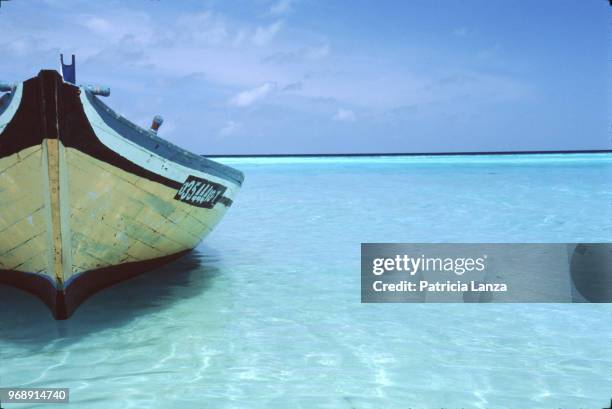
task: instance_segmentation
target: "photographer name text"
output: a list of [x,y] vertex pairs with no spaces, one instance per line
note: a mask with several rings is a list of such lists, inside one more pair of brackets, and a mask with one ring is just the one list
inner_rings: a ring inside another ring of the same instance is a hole
[[[389,272],[402,272],[413,278],[416,274],[435,273],[451,273],[458,277],[462,276],[467,273],[483,273],[486,269],[487,256],[475,257],[449,257],[445,258],[420,256],[414,257],[405,254],[384,258],[375,258],[372,262],[372,275],[381,276]],[[476,280],[425,280],[421,275],[418,281],[401,280],[392,283],[381,280],[377,280],[372,283],[372,289],[376,292],[504,292],[508,291],[507,283],[497,283],[483,282]]]

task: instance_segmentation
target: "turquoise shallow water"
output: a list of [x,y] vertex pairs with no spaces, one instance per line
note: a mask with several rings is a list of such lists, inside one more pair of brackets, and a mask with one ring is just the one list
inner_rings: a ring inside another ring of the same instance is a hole
[[[247,173],[245,185],[233,208],[211,236],[191,255],[167,267],[103,291],[84,304],[70,321],[54,322],[41,302],[17,290],[0,286],[0,382],[1,386],[71,387],[71,408],[395,408],[399,409],[470,408],[601,408],[612,398],[612,305],[522,304],[506,305],[360,304],[360,242],[612,242],[612,155],[595,155],[549,155],[486,157],[289,158],[223,160]],[[56,406],[4,405],[19,408]]]

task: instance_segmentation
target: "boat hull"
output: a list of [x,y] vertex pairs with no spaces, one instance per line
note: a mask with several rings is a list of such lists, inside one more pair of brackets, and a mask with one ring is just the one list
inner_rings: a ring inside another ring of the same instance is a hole
[[231,205],[242,182],[242,173],[189,153],[138,127],[116,114],[85,89],[65,83],[55,71],[42,71],[38,76],[19,85],[0,110],[0,282],[18,287],[35,294],[45,302],[57,319],[67,319],[86,298],[100,289],[149,270],[178,257],[196,246],[217,224]]

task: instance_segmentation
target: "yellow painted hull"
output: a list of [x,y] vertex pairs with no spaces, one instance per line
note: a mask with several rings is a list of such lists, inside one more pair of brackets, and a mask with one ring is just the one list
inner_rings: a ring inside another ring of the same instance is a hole
[[[0,281],[30,291],[44,300],[58,319],[68,318],[79,304],[95,291],[176,257],[195,247],[221,219],[231,204],[242,180],[228,180],[218,173],[225,170],[218,165],[215,174],[208,174],[206,170],[210,163],[199,164],[199,169],[186,160],[177,164],[151,151],[151,157],[162,163],[157,169],[153,160],[137,162],[146,150],[146,135],[136,135],[134,140],[125,139],[101,109],[81,95],[82,108],[76,109],[90,125],[79,135],[79,129],[63,129],[61,123],[62,112],[55,107],[59,125],[51,129],[49,137],[28,137],[32,146],[16,146],[12,155],[9,149],[0,145],[0,273]],[[48,93],[46,87],[67,100],[66,104],[75,103],[78,93],[59,82],[53,88],[47,84],[54,79],[50,73],[38,83],[29,85],[30,98],[21,104],[11,121],[19,122],[28,103],[33,106],[34,85]],[[10,122],[0,134],[0,141],[26,129],[25,122],[11,127]],[[68,111],[65,116],[71,119],[75,114]],[[75,136],[62,138],[63,133]],[[168,144],[167,151],[175,148]]]

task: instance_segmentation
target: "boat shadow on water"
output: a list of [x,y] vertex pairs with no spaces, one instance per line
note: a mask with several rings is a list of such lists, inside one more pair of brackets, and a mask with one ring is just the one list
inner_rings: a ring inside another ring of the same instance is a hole
[[71,342],[91,334],[111,328],[124,326],[134,319],[169,308],[176,302],[197,296],[208,288],[215,276],[219,274],[219,262],[221,258],[212,248],[204,247],[203,251],[193,250],[181,258],[157,269],[102,290],[84,302],[69,320],[61,321],[54,320],[49,310],[39,299],[28,293],[5,285],[0,285],[0,323],[2,330],[0,341],[18,343],[23,347],[39,348],[56,341]]

